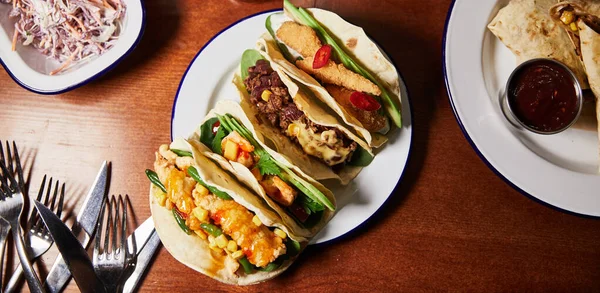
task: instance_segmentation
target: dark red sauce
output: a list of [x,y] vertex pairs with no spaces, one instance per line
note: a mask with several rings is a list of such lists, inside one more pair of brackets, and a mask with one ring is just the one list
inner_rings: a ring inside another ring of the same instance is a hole
[[576,118],[579,108],[579,103],[575,83],[569,72],[563,67],[549,60],[538,60],[523,66],[513,77],[508,87],[508,102],[513,112],[525,125],[536,130],[544,132],[551,132],[559,130],[570,124]]

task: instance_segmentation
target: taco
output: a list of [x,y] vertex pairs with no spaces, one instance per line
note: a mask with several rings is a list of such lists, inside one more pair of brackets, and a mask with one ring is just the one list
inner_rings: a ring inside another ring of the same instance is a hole
[[[280,63],[281,67],[291,78],[312,90],[317,98],[327,105],[341,117],[346,124],[350,126],[372,147],[380,147],[387,139],[381,134],[386,134],[390,128],[390,119],[397,127],[401,127],[400,96],[399,76],[395,68],[376,45],[370,39],[361,28],[348,23],[335,13],[315,8],[307,9],[294,7],[289,1],[284,0],[284,15],[280,13],[268,16],[266,26],[270,36],[263,36],[259,49],[265,51],[274,62]],[[265,46],[265,42],[274,42],[279,46]],[[278,50],[283,54],[280,56],[275,55],[272,50]]]
[[[294,82],[282,69],[279,63],[272,62],[271,56],[259,51],[250,49],[243,53],[239,72],[235,73],[233,82],[241,95],[241,105],[246,115],[253,120],[254,127],[271,141],[277,151],[287,156],[293,164],[317,180],[335,178],[346,184],[360,172],[361,168],[369,164],[373,158],[372,148],[341,121],[328,107],[312,96],[312,92],[302,85]],[[274,52],[275,59],[279,53]],[[275,44],[264,44],[270,46]]]
[[306,240],[312,237],[323,228],[333,215],[335,208],[335,199],[331,191],[289,162],[285,157],[269,148],[264,142],[263,136],[255,131],[253,125],[243,111],[239,104],[232,101],[221,101],[209,113],[196,133],[187,140],[198,150],[235,176],[238,180],[262,197],[269,207],[276,212],[295,239]]
[[567,31],[573,42],[586,70],[590,87],[596,98],[595,109],[597,120],[597,130],[600,138],[600,103],[598,100],[600,97],[600,2],[596,1],[572,1],[568,2],[561,2],[557,4],[550,9],[550,13],[554,20]]
[[538,58],[552,58],[562,63],[571,69],[584,89],[589,89],[585,70],[582,61],[576,54],[568,33],[558,24],[552,18],[549,13],[550,8],[558,2],[554,0],[511,0],[507,6],[503,7],[488,25],[488,29],[502,41],[506,47],[510,49],[517,58],[517,63],[519,64],[528,60]]
[[221,282],[239,285],[247,285],[271,279],[287,269],[307,243],[301,238],[302,244],[290,233],[279,216],[260,197],[246,189],[242,185],[185,141],[179,140],[169,145],[162,145],[155,154],[154,170],[145,170],[151,182],[150,203],[152,216],[156,230],[164,246],[174,258],[189,267]]

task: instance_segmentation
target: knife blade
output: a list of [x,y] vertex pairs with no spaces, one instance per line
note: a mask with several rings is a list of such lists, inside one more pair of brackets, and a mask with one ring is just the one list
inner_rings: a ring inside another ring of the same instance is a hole
[[150,238],[151,235],[154,230],[154,226],[153,222],[152,217],[147,218],[141,225],[137,227],[135,231],[128,237],[127,241],[128,247],[130,252],[138,255],[143,248],[146,243]]
[[46,226],[63,258],[70,270],[81,292],[105,292],[104,285],[97,276],[93,268],[93,265],[86,251],[81,245],[79,241],[71,231],[52,211],[36,200],[33,201],[42,220]]
[[[76,221],[71,230],[75,237],[81,239],[80,242],[83,247],[87,248],[97,223],[106,191],[108,180],[109,163],[104,161],[84,202],[78,213]],[[60,292],[69,280],[71,276],[69,269],[60,254],[56,259],[45,281],[45,286],[48,291],[53,293]]]
[[123,287],[123,293],[129,293],[134,292],[143,276],[145,272],[147,267],[153,259],[155,252],[161,243],[160,239],[157,232],[153,228],[150,237],[137,256],[137,259],[134,272],[128,278]]

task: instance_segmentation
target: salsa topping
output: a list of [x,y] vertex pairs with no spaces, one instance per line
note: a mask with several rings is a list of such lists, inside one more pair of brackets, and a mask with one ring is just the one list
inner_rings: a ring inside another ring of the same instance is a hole
[[315,54],[312,66],[314,70],[315,69],[318,69],[326,65],[330,59],[332,47],[331,46],[326,44],[321,47]]
[[356,91],[351,94],[350,99],[351,103],[356,107],[363,110],[368,111],[375,111],[380,110],[381,106],[378,101],[366,93]]

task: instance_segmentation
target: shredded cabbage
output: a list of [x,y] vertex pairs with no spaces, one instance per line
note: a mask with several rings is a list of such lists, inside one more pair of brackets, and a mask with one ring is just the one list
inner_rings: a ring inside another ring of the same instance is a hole
[[89,60],[91,56],[99,55],[111,48],[118,39],[121,32],[122,23],[126,8],[122,0],[12,0],[13,8],[9,15],[16,18],[12,49],[16,50],[16,43],[20,41],[25,46],[31,45],[36,48],[43,54],[62,63],[60,67],[49,73],[53,75],[64,71],[78,62]]

